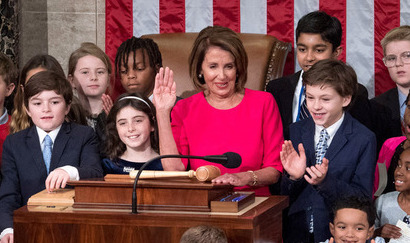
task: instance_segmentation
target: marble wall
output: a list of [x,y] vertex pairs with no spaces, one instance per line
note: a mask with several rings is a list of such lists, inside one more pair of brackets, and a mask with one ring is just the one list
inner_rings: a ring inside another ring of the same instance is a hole
[[18,33],[18,13],[17,15],[18,9],[18,0],[0,0],[0,30],[1,34],[0,43],[0,50],[7,55],[16,63],[18,62],[18,42],[19,38]]
[[28,1],[20,0],[20,44],[19,48],[20,52],[20,66],[22,66],[28,59],[37,54],[48,54],[54,56],[60,63],[65,71],[67,71],[68,59],[72,51],[80,47],[82,42],[91,42],[95,43],[105,51],[105,0],[32,0]]

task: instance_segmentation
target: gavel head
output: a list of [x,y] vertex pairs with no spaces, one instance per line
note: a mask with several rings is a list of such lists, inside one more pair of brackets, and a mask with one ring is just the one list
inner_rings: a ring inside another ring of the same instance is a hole
[[211,181],[211,180],[216,178],[221,175],[220,169],[218,167],[210,165],[205,165],[207,166],[202,166],[197,169],[195,173],[197,180],[202,181]]

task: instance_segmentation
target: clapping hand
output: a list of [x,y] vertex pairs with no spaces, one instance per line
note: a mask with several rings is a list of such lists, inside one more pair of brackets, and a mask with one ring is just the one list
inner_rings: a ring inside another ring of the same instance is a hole
[[304,145],[300,143],[298,146],[299,154],[298,153],[293,147],[292,142],[288,140],[286,140],[282,146],[282,150],[280,153],[280,157],[283,167],[289,175],[291,180],[295,180],[299,179],[304,175],[306,168],[306,158],[305,151],[303,146]]
[[153,101],[157,111],[164,110],[171,110],[175,103],[176,99],[176,85],[173,79],[173,71],[166,67],[165,69],[161,67],[155,78],[155,85],[153,93],[154,98]]
[[324,157],[321,164],[317,164],[313,166],[309,167],[306,168],[306,172],[310,175],[304,175],[305,180],[310,184],[313,185],[319,185],[323,181],[326,176],[328,169],[329,160],[325,158]]

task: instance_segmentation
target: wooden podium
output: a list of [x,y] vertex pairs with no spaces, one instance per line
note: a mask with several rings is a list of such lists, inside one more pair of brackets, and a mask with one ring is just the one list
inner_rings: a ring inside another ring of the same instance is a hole
[[215,185],[208,183],[202,183],[192,179],[152,180],[141,180],[138,185],[138,214],[131,214],[132,179],[116,181],[92,180],[85,180],[69,183],[75,187],[75,198],[73,207],[51,206],[24,206],[14,212],[14,234],[15,242],[56,242],[60,243],[69,242],[102,242],[179,242],[181,236],[188,228],[199,225],[213,225],[224,230],[230,242],[282,242],[282,210],[288,206],[288,198],[284,196],[273,196],[265,198],[256,198],[256,203],[237,213],[220,213],[210,212],[210,201],[220,198],[223,194],[232,190],[232,186]]
[[[225,194],[233,191],[233,187],[229,185],[215,185],[211,183],[201,182],[195,179],[185,178],[172,178],[167,179],[140,179],[137,189],[138,209],[147,210],[193,211],[197,211],[210,212],[209,202]],[[94,208],[131,209],[132,195],[134,180],[127,175],[123,175],[120,179],[100,179],[76,181],[68,183],[75,187],[75,199],[74,208]]]

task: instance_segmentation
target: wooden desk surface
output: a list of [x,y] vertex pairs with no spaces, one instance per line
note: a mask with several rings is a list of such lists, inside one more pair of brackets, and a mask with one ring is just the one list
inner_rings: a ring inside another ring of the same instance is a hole
[[202,224],[214,225],[224,230],[230,242],[255,242],[259,241],[268,242],[282,242],[282,210],[288,206],[288,198],[284,196],[272,196],[240,216],[232,215],[215,215],[200,213],[173,213],[143,212],[136,215],[132,214],[127,210],[69,210],[59,211],[58,208],[53,209],[31,211],[32,206],[26,206],[14,211],[14,222],[15,242],[56,242],[60,243],[71,242],[178,242],[183,233],[190,227]]

